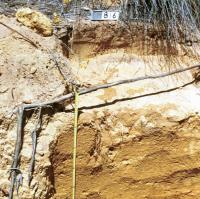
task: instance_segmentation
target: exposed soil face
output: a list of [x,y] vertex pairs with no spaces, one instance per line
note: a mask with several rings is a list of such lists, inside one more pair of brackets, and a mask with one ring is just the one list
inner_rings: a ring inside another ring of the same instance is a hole
[[[140,199],[147,198],[181,198],[188,199],[194,197],[198,198],[200,177],[199,157],[199,110],[196,99],[190,95],[192,90],[198,93],[198,84],[194,85],[171,92],[158,95],[150,95],[155,92],[177,87],[191,81],[191,73],[185,73],[165,78],[161,80],[149,80],[142,82],[105,89],[89,95],[80,97],[80,106],[83,112],[80,113],[79,121],[77,167],[77,198],[88,199],[101,199],[136,198]],[[125,27],[115,24],[104,24],[96,23],[92,24],[84,23],[74,34],[75,43],[74,48],[77,55],[71,55],[70,58],[74,73],[79,74],[79,79],[83,82],[94,84],[116,81],[125,78],[137,77],[147,74],[153,74],[174,69],[180,64],[187,65],[189,60],[195,64],[196,60],[182,55],[181,51],[176,50],[176,53],[165,55],[166,50],[158,49],[153,41],[145,54],[141,49],[144,34],[136,33],[139,37],[133,42]],[[51,152],[51,162],[54,170],[55,198],[70,198],[72,187],[72,162],[73,128],[65,125],[58,129],[61,133],[52,145]],[[120,40],[122,45],[117,45],[116,40]],[[102,48],[102,40],[106,41]],[[147,98],[142,95],[150,94]],[[121,35],[116,37],[115,32]],[[171,69],[170,64],[175,64]],[[190,99],[194,102],[189,103]]]
[[[200,103],[200,93],[198,80],[194,83],[194,76],[198,77],[199,71],[189,71],[161,79],[141,81],[96,91],[89,94],[80,96],[77,159],[77,199],[110,199],[127,198],[134,199],[199,198],[200,192]],[[46,101],[67,93],[67,82],[77,81],[82,85],[94,85],[147,75],[157,74],[178,68],[190,66],[198,63],[197,57],[192,57],[180,50],[176,49],[176,53],[171,53],[170,58],[158,48],[155,38],[146,54],[140,47],[144,40],[138,31],[133,40],[125,26],[114,23],[91,23],[83,21],[81,26],[74,30],[74,35],[73,53],[63,48],[60,42],[55,36],[43,37],[32,30],[23,26],[14,19],[7,18],[2,16],[0,20],[27,36],[37,44],[36,48],[16,33],[0,25],[0,52],[1,56],[0,67],[0,123],[1,127],[0,134],[1,141],[0,154],[1,163],[0,170],[0,197],[5,199],[9,188],[8,173],[12,160],[16,135],[16,120],[15,107],[22,103],[28,103]],[[42,128],[38,136],[38,141],[34,175],[29,189],[28,184],[28,170],[32,151],[31,136],[37,118],[35,112],[26,115],[23,144],[20,167],[24,178],[23,186],[19,190],[19,196],[23,199],[42,198],[53,198],[58,199],[71,198],[72,181],[73,109],[71,102],[67,102],[62,106],[46,107],[43,112]],[[55,63],[55,57],[68,80],[64,81]]]
[[[170,119],[162,115],[163,110],[171,110],[175,107],[168,105],[160,107],[160,111],[152,106],[138,110],[127,109],[120,111],[116,114],[105,111],[101,115],[84,113],[80,115],[79,124],[78,144],[77,167],[77,197],[80,198],[167,198],[184,198],[186,199],[194,197],[198,198],[200,185],[199,148],[199,130],[200,119],[198,115],[194,115],[188,118],[179,121]],[[60,129],[61,134],[53,146],[51,159],[54,172],[56,193],[55,198],[70,198],[71,191],[72,161],[72,141],[73,139],[72,130],[66,131],[66,125]]]

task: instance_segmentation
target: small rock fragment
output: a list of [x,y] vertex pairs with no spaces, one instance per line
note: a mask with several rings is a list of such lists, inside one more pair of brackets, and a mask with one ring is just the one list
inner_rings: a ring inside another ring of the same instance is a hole
[[200,80],[200,69],[199,68],[195,70],[194,69],[193,73],[192,73],[194,78],[196,82],[199,82]]
[[31,67],[30,72],[30,74],[35,74],[37,70],[37,68],[35,67]]
[[8,87],[4,86],[3,85],[0,89],[0,95],[1,93],[5,93],[10,89]]

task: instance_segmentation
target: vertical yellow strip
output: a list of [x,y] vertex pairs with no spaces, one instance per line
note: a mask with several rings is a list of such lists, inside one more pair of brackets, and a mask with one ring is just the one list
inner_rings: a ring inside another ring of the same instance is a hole
[[75,88],[74,90],[75,94],[75,106],[74,111],[75,109],[74,118],[74,135],[73,152],[73,168],[72,185],[72,199],[75,199],[76,197],[76,163],[77,147],[77,139],[78,123],[78,107],[79,95]]
[[66,4],[70,3],[71,0],[63,0],[63,3]]

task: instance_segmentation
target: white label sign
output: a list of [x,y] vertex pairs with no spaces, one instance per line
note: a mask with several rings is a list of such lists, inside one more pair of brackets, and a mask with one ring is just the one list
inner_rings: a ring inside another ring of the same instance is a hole
[[100,19],[105,20],[118,20],[119,18],[119,11],[102,11],[102,18]]

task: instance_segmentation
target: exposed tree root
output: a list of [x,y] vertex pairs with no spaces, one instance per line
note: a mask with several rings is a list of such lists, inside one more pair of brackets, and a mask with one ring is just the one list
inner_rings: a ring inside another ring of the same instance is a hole
[[[80,88],[78,91],[79,95],[82,95],[90,93],[100,89],[103,89],[119,85],[124,84],[131,83],[148,79],[155,79],[162,78],[179,73],[180,73],[197,68],[200,68],[200,65],[196,65],[190,67],[176,70],[169,72],[164,73],[156,75],[151,75],[134,78],[129,79],[125,80],[121,80],[114,82],[106,84],[103,84],[95,86],[88,88]],[[68,100],[72,99],[74,98],[74,94],[73,92],[55,99],[50,100],[50,101],[38,103],[26,104],[23,105],[24,109],[24,110],[33,109],[41,107],[45,107],[50,106],[53,104],[62,102]]]
[[11,168],[11,184],[9,192],[9,199],[13,199],[13,194],[15,186],[17,175],[21,173],[20,169],[19,171],[20,154],[22,148],[23,138],[23,123],[24,113],[24,109],[23,105],[18,108],[18,114],[17,131],[17,140],[16,140],[14,156],[13,162]]
[[15,32],[21,36],[24,40],[28,42],[33,46],[37,48],[38,48],[38,45],[26,36],[21,33],[13,28],[0,21],[0,24],[4,26],[14,32]]
[[39,108],[39,111],[37,120],[34,130],[33,130],[31,135],[32,139],[32,155],[29,169],[28,180],[28,184],[30,188],[31,181],[33,177],[32,176],[34,171],[35,159],[36,150],[37,142],[37,132],[40,130],[42,121],[42,108]]

